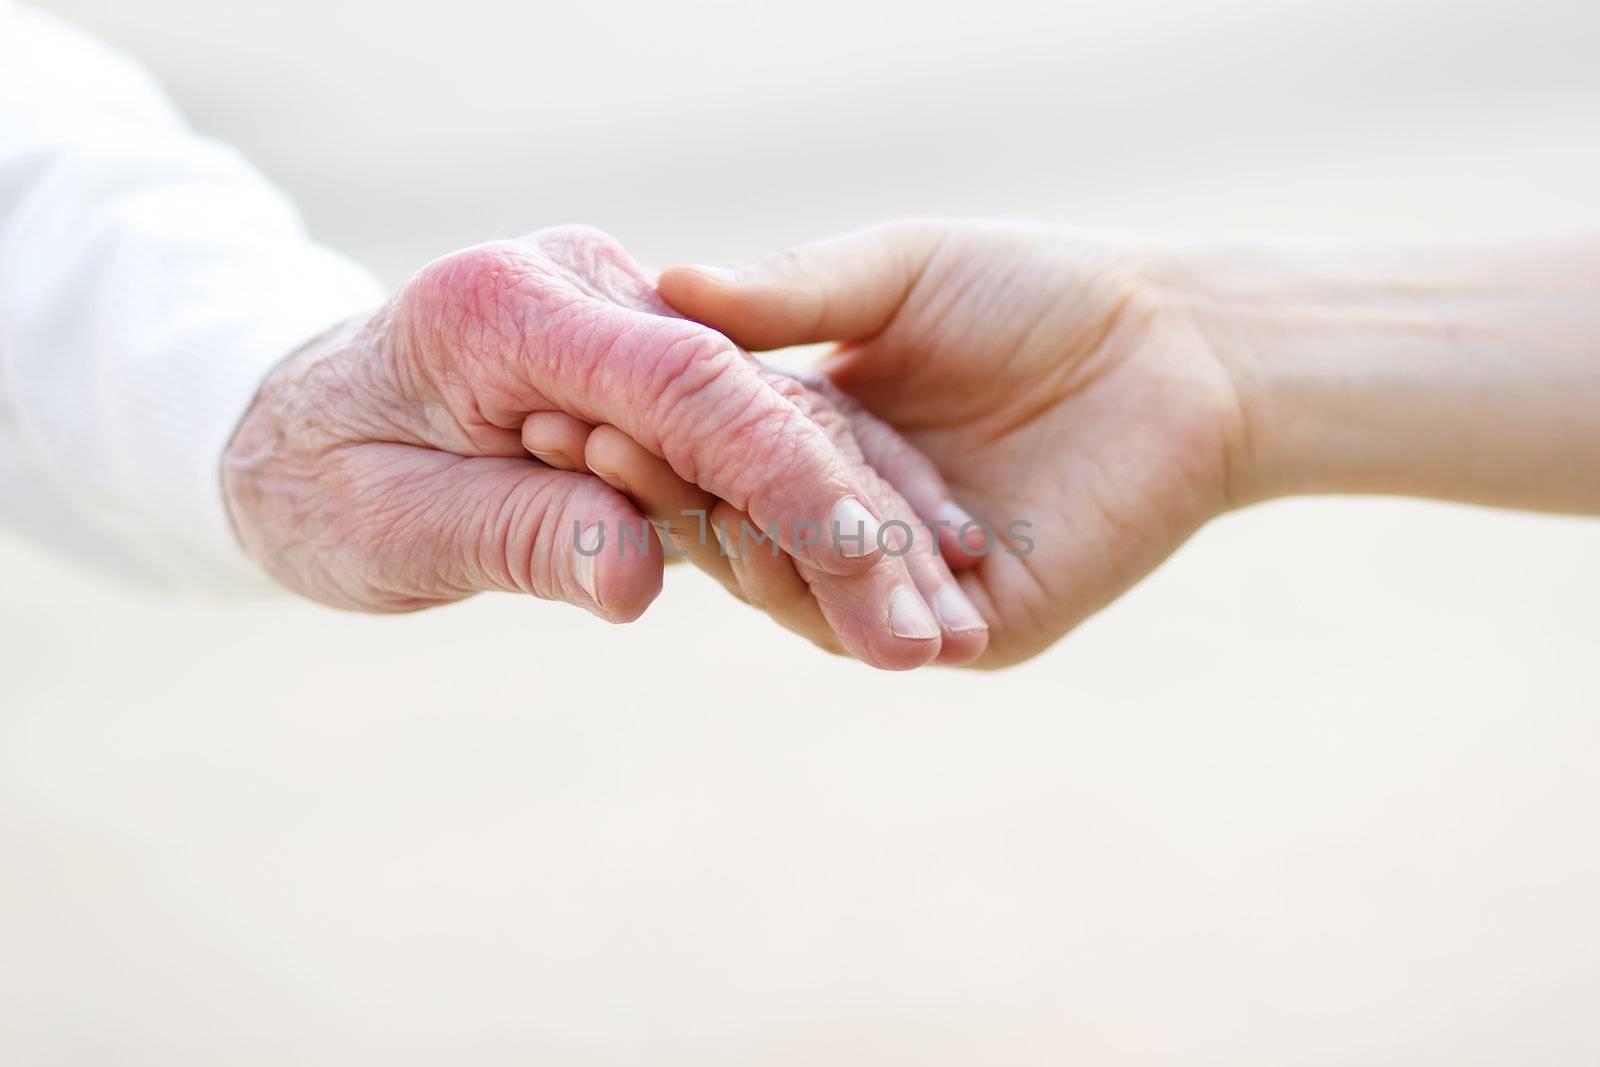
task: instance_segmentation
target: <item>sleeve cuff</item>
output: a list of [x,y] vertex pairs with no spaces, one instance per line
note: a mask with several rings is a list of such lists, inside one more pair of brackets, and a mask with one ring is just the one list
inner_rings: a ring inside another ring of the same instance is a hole
[[169,584],[228,592],[272,587],[270,581],[237,543],[221,492],[220,457],[265,375],[281,360],[328,327],[379,305],[385,294],[366,269],[308,239],[291,204],[228,148],[204,142],[148,136],[137,142],[110,139],[61,155],[30,206],[13,222],[2,260],[25,269],[4,272],[9,355],[24,434],[37,463],[86,521],[142,558]]
[[[298,244],[277,256],[264,248],[234,277],[226,265],[214,264],[203,284],[215,290],[215,302],[189,284],[183,287],[188,310],[171,308],[172,335],[160,346],[165,357],[136,369],[118,382],[121,398],[108,409],[123,414],[121,424],[108,427],[121,470],[117,481],[129,490],[133,505],[146,511],[145,529],[160,530],[163,543],[150,545],[153,558],[173,561],[183,584],[244,591],[272,587],[272,583],[239,544],[223,497],[220,471],[221,457],[264,379],[276,364],[333,325],[375,308],[384,294],[368,273],[329,250]],[[162,297],[129,288],[125,297],[147,308]],[[241,314],[240,293],[250,293],[257,313]],[[175,558],[174,547],[182,549],[184,559]]]

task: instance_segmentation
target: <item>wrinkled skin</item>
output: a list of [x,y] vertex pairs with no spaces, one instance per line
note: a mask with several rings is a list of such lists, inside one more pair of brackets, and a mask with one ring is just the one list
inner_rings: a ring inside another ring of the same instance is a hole
[[[625,495],[588,472],[564,470],[532,458],[524,447],[524,424],[541,416],[616,427],[675,478],[780,534],[816,591],[840,646],[877,666],[906,669],[936,658],[946,643],[923,598],[953,580],[947,569],[877,551],[841,554],[830,542],[802,545],[792,535],[803,523],[826,523],[843,501],[858,501],[878,519],[909,511],[903,499],[864,462],[847,427],[797,383],[764,370],[719,333],[675,315],[654,293],[654,280],[611,239],[589,228],[567,227],[465,250],[427,265],[383,309],[316,340],[272,372],[224,455],[222,484],[244,547],[283,585],[322,603],[363,610],[404,611],[457,600],[481,590],[517,591],[578,604],[613,622],[637,618],[660,590],[662,555],[655,538],[624,538],[618,531],[643,529],[644,517]],[[959,635],[945,656],[975,657],[983,646],[980,635]],[[611,535],[598,556],[578,551],[593,548],[596,523]]]
[[1183,302],[1146,279],[1143,248],[1042,226],[900,223],[789,251],[745,269],[669,268],[661,276],[659,291],[677,309],[755,351],[821,341],[839,342],[825,369],[832,381],[932,460],[962,505],[996,527],[1024,519],[1035,548],[1025,557],[992,550],[960,579],[990,624],[990,642],[979,666],[1002,666],[1033,656],[1154,568],[1199,526],[1228,507],[1236,495],[1235,470],[1247,453],[1242,410],[1232,377]]
[[[972,568],[978,558],[965,550],[945,509],[951,506],[949,490],[931,463],[900,436],[825,379],[783,380],[791,397],[860,470],[860,478],[896,540],[897,549],[864,576],[841,578],[736,533],[754,530],[748,515],[677,477],[671,468],[614,427],[590,425],[567,416],[535,415],[524,424],[524,442],[530,451],[567,470],[590,470],[634,501],[655,523],[671,560],[684,558],[722,583],[731,593],[826,650],[878,662],[862,649],[871,645],[851,604],[860,598],[862,585],[894,588],[898,566],[905,566],[937,618],[942,639],[937,662],[963,666],[981,654],[987,642],[987,625],[951,572]],[[713,539],[702,535],[707,525],[717,534]]]

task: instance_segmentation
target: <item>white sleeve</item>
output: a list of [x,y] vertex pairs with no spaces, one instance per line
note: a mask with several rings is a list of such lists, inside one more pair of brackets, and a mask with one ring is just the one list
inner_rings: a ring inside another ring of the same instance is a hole
[[309,240],[291,203],[233,150],[192,134],[162,92],[137,65],[61,22],[0,0],[0,525],[126,575],[224,590],[265,583],[235,541],[219,491],[219,457],[267,369],[325,327],[379,303],[382,292],[367,271]]

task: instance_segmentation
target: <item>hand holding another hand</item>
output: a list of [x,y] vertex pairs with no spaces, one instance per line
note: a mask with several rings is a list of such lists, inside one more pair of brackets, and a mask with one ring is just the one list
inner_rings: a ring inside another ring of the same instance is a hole
[[[386,307],[315,341],[271,373],[225,454],[222,483],[238,533],[247,550],[284,586],[323,603],[364,610],[404,611],[456,600],[482,590],[516,591],[578,604],[613,622],[636,618],[660,591],[662,556],[651,537],[625,537],[645,522],[631,500],[597,477],[530,459],[524,426],[611,426],[727,515],[774,532],[804,580],[838,646],[878,666],[904,669],[933,660],[965,661],[981,653],[986,634],[970,606],[942,631],[927,601],[949,613],[956,584],[930,552],[890,553],[877,548],[878,523],[912,511],[855,451],[848,430],[796,382],[764,371],[722,335],[673,314],[656,296],[652,279],[614,242],[592,229],[569,227],[465,250],[425,266]],[[838,525],[844,537],[804,535]]]
[[[740,596],[821,645],[891,669],[933,662],[1002,666],[1034,655],[1149,572],[1202,524],[1228,508],[1291,492],[1400,493],[1592,514],[1600,505],[1594,470],[1593,255],[1586,241],[1455,247],[1160,244],[1036,225],[897,223],[790,250],[741,270],[675,266],[653,279],[603,234],[575,227],[467,250],[431,264],[373,318],[318,340],[272,373],[224,457],[224,487],[243,543],[284,584],[323,603],[401,611],[497,588],[570,601],[618,622],[637,616],[660,589],[662,555],[653,537],[597,555],[579,548],[591,529],[638,530],[648,515],[687,556]],[[809,385],[765,369],[744,351],[834,341],[822,379]],[[705,512],[711,529],[776,532],[783,554],[681,536],[691,512]],[[839,524],[845,536],[801,536]]]
[[838,342],[824,369],[834,384],[931,460],[961,506],[986,523],[997,539],[960,580],[991,626],[990,642],[978,665],[1001,666],[1034,655],[1151,570],[1200,525],[1230,505],[1245,452],[1244,418],[1234,381],[1187,308],[1141,274],[1144,251],[1135,245],[1043,226],[897,223],[788,251],[741,270],[683,267],[664,270],[659,291],[678,310],[756,351],[821,341]]

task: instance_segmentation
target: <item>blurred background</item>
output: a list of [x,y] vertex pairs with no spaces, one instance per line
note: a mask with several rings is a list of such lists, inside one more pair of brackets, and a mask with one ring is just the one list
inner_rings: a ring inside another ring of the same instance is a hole
[[[0,536],[0,1061],[20,1065],[542,1064],[546,1065],[1592,1064],[1600,1060],[1600,525],[1407,501],[1278,502],[1215,522],[1138,589],[1037,660],[1004,673],[882,675],[812,650],[684,571],[641,623],[613,629],[569,608],[498,596],[405,618],[351,617],[290,600],[221,606],[122,589]],[[427,3],[60,0],[46,4],[146,61],[202,130],[235,143],[296,197],[316,234],[398,282],[423,261],[458,246],[569,220],[610,229],[646,261],[732,261],[899,214],[1006,215],[1167,232],[1344,237],[1565,231],[1600,224],[1600,9],[1589,0],[1452,3],[1266,0],[930,3]]]

